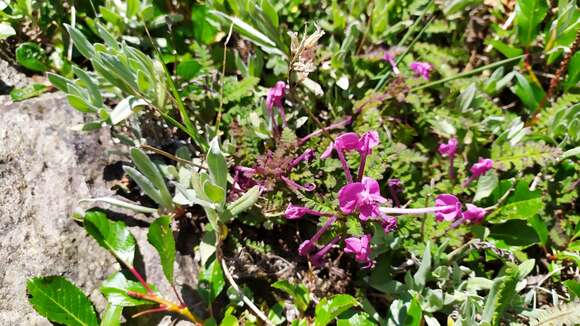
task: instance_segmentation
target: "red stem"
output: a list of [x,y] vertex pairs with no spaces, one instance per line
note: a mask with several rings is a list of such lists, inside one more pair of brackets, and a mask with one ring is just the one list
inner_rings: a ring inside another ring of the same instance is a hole
[[153,293],[153,292],[147,283],[136,269],[136,268],[132,266],[128,268],[131,272],[145,288],[149,294]]

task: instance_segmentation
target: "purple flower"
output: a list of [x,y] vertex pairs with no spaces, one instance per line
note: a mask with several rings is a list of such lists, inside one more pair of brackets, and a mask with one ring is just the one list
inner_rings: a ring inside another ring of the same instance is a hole
[[286,84],[282,81],[278,81],[273,87],[268,90],[266,101],[266,106],[269,112],[271,112],[273,107],[279,107],[277,108],[283,107],[283,99],[285,95],[286,91]]
[[321,155],[320,157],[321,159],[325,159],[331,156],[334,148],[334,142],[331,142],[324,151]]
[[348,184],[341,189],[338,194],[340,208],[344,214],[349,214],[358,209],[360,220],[365,221],[372,217],[377,217],[381,216],[379,209],[379,204],[383,203],[387,200],[381,196],[378,181],[368,177],[363,177],[361,182],[357,182]]
[[362,135],[358,141],[357,145],[357,149],[361,155],[368,155],[372,153],[372,148],[376,147],[379,143],[379,136],[377,132],[375,131],[369,131]]
[[314,158],[315,154],[314,150],[310,148],[307,148],[302,154],[296,158],[290,163],[290,167],[294,167],[298,165],[300,162],[305,161],[310,161]]
[[438,149],[440,154],[444,157],[454,157],[456,154],[458,142],[456,138],[455,137],[450,139],[447,143],[444,143],[440,144]]
[[384,53],[384,55],[383,59],[388,62],[391,66],[394,74],[397,75],[400,73],[398,69],[396,64],[394,51],[389,50]]
[[358,135],[356,133],[352,132],[348,132],[341,135],[337,137],[334,143],[335,148],[338,150],[347,151],[351,151],[357,149],[358,149],[359,139]]
[[298,252],[299,252],[299,255],[304,256],[308,256],[316,247],[315,243],[310,240],[306,240],[301,244],[300,244]]
[[322,265],[322,261],[325,255],[331,250],[334,245],[340,241],[340,236],[336,236],[333,240],[324,246],[321,250],[311,257],[311,262],[313,266],[317,267],[321,265]]
[[447,207],[444,209],[440,210],[435,213],[436,219],[438,222],[445,221],[453,221],[461,217],[461,203],[457,197],[453,195],[447,194],[442,194],[437,197],[435,203],[435,207]]
[[411,63],[410,67],[414,72],[417,77],[422,76],[425,80],[429,80],[431,70],[432,70],[433,66],[429,63],[416,61],[416,62]]
[[321,216],[326,215],[328,214],[324,213],[305,207],[298,206],[291,204],[290,203],[285,211],[285,215],[286,219],[290,219],[290,220],[302,218],[304,215],[308,215]]
[[463,212],[463,218],[471,223],[475,223],[473,224],[479,223],[483,220],[486,214],[486,212],[484,209],[471,204],[466,204],[467,210]]
[[480,158],[478,163],[476,163],[472,166],[470,170],[472,174],[472,178],[474,179],[484,174],[488,171],[493,168],[493,160]]
[[381,224],[383,228],[385,233],[388,233],[393,231],[397,229],[397,220],[395,217],[391,216],[387,216],[385,215]]
[[371,235],[364,235],[360,238],[352,237],[345,239],[345,245],[344,252],[347,253],[354,254],[357,261],[362,263],[366,263],[368,265],[364,268],[368,268],[372,266],[372,261],[369,256],[370,256],[371,250],[370,246],[371,240]]

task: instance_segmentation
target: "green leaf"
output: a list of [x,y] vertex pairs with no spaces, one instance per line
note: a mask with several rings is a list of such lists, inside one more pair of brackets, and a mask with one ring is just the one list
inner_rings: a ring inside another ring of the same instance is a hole
[[138,148],[131,148],[130,154],[134,163],[137,167],[140,172],[152,183],[159,192],[162,206],[169,209],[173,207],[172,201],[172,197],[168,189],[162,174],[161,173],[158,168],[142,150]]
[[562,282],[565,285],[569,292],[571,294],[577,298],[580,298],[580,282],[579,282],[576,280],[567,280]]
[[116,272],[106,279],[102,284],[100,288],[101,293],[106,297],[108,303],[116,306],[127,307],[151,304],[151,302],[146,300],[135,298],[127,294],[128,291],[137,292],[137,293],[146,294],[147,290],[141,283],[129,280],[120,272]]
[[76,95],[70,94],[67,97],[69,104],[74,108],[81,112],[86,113],[92,113],[97,112],[97,109],[92,106],[86,101],[82,98]]
[[226,195],[225,190],[219,186],[216,185],[208,181],[204,185],[204,192],[207,197],[214,203],[221,206],[225,203]]
[[[490,220],[495,221],[501,220],[502,221],[516,219],[527,220],[540,212],[544,207],[541,192],[540,190],[529,191],[527,180],[519,180],[516,185],[515,190],[508,198],[506,202],[497,212],[490,216]],[[497,215],[500,219],[496,218]]]
[[580,80],[580,52],[576,52],[572,57],[569,63],[568,68],[568,74],[564,84],[564,89],[567,90],[577,85]]
[[260,196],[260,186],[254,186],[233,202],[229,203],[227,208],[231,214],[234,217],[252,207]]
[[127,173],[129,177],[135,181],[139,187],[144,193],[158,204],[165,207],[161,198],[160,192],[155,187],[152,182],[137,170],[131,167],[127,166],[123,166],[123,170]]
[[287,320],[284,316],[285,311],[284,306],[283,307],[284,302],[278,302],[271,306],[268,312],[268,319],[275,325],[279,325],[283,323]]
[[535,265],[535,259],[528,259],[518,266],[518,272],[517,276],[519,280],[521,280],[531,273]]
[[97,316],[91,303],[82,291],[69,281],[60,276],[49,276],[45,277],[35,277],[27,281],[27,292],[29,301],[35,310],[41,315],[53,322],[70,326],[94,326],[98,325]]
[[262,0],[262,10],[267,18],[274,28],[278,28],[279,24],[279,19],[278,14],[276,9],[270,1],[271,0]]
[[496,173],[492,169],[484,175],[480,177],[478,181],[476,193],[473,199],[474,203],[482,199],[489,197],[489,196],[497,186],[499,181]]
[[190,80],[196,76],[198,75],[198,74],[201,70],[202,66],[196,61],[192,59],[191,59],[180,62],[177,66],[176,69],[176,74],[186,81]]
[[60,90],[64,92],[68,92],[68,85],[73,83],[72,82],[72,81],[59,75],[51,73],[47,73],[48,80],[52,83],[51,84]]
[[116,198],[110,197],[99,197],[95,198],[88,198],[82,199],[78,202],[89,202],[93,203],[97,202],[101,202],[120,207],[132,210],[136,212],[144,213],[149,214],[157,212],[157,209],[142,206],[129,202],[120,200]]
[[516,28],[516,34],[521,45],[525,47],[529,46],[535,39],[538,33],[538,28],[548,12],[548,6],[545,0],[517,0],[515,12],[516,12],[514,24]]
[[350,295],[344,294],[338,294],[329,299],[324,297],[317,305],[315,311],[315,326],[324,326],[330,323],[342,313],[346,311],[352,307],[359,305],[358,301]]
[[139,107],[148,105],[146,101],[135,97],[130,95],[119,102],[111,112],[110,115],[111,124],[115,125],[123,121],[133,114],[133,110]]
[[109,251],[118,259],[130,268],[133,266],[136,244],[133,236],[125,224],[121,221],[114,222],[108,219],[106,215],[102,212],[96,211],[86,212],[84,219],[84,226],[87,231],[99,244],[101,246]]
[[307,310],[310,303],[310,296],[308,290],[305,286],[301,284],[295,285],[290,283],[286,280],[281,280],[276,282],[271,285],[272,287],[280,290],[288,294],[293,300],[295,306],[300,312],[304,312]]
[[103,100],[99,89],[91,77],[82,69],[77,67],[78,66],[73,66],[73,71],[76,76],[80,79],[88,91],[89,96],[91,104],[96,107],[99,108],[103,106]]
[[109,303],[106,307],[104,312],[102,314],[102,319],[100,325],[101,326],[120,326],[121,319],[122,317],[123,307],[121,306],[116,306]]
[[226,161],[224,156],[220,148],[219,142],[219,138],[217,136],[210,142],[209,146],[210,145],[207,156],[207,162],[210,175],[210,178],[214,184],[220,187],[225,190],[227,189],[227,183],[228,169]]
[[418,288],[423,288],[426,283],[431,271],[432,258],[431,257],[431,242],[427,242],[427,244],[424,250],[423,258],[422,259],[421,264],[418,269],[414,276],[414,281]]
[[136,15],[139,9],[140,5],[140,0],[128,0],[127,3],[127,5],[126,14],[128,18],[131,18]]
[[421,306],[419,302],[413,297],[410,301],[394,300],[389,308],[389,316],[388,325],[398,325],[413,326],[417,326],[421,325],[422,313]]
[[508,267],[508,274],[494,279],[492,287],[486,299],[482,316],[482,324],[486,322],[492,325],[499,325],[504,312],[510,305],[513,297],[517,295],[515,289],[518,281],[517,277],[517,273],[515,273]]
[[169,283],[173,283],[174,262],[176,253],[175,242],[171,226],[171,218],[167,216],[161,216],[150,225],[148,235],[148,240],[155,248],[159,254],[163,271]]
[[464,89],[458,98],[458,102],[460,111],[462,112],[466,112],[470,107],[475,97],[477,89],[475,83],[471,83],[465,90]]
[[519,56],[523,54],[523,50],[509,45],[499,40],[486,40],[485,43],[493,46],[495,49],[508,58],[511,58]]
[[529,222],[536,232],[540,241],[544,246],[547,245],[549,234],[548,228],[546,224],[539,215],[534,215],[533,217],[529,219]]
[[205,44],[209,44],[213,42],[218,31],[213,25],[208,22],[208,13],[209,11],[206,5],[195,4],[192,8],[192,21],[194,36],[195,40],[201,43]]
[[214,260],[208,267],[203,269],[200,273],[199,278],[198,288],[197,290],[200,295],[206,304],[212,304],[222,291],[225,286],[225,281],[222,269],[220,264],[218,260]]
[[38,44],[30,42],[26,42],[19,45],[16,50],[16,59],[19,64],[24,67],[30,70],[39,72],[43,72],[49,69],[46,63],[47,61],[47,57],[45,52]]
[[20,101],[41,95],[49,89],[46,85],[35,83],[24,86],[24,87],[20,88],[15,88],[10,92],[10,96],[12,101],[16,102]]
[[493,225],[490,229],[491,230],[490,237],[495,239],[504,241],[507,245],[516,246],[528,246],[539,242],[539,240],[534,229],[528,226],[525,221],[521,220],[510,220],[505,223]]
[[11,36],[16,35],[16,31],[14,29],[9,23],[5,22],[0,22],[0,40],[3,40]]
[[64,25],[68,32],[74,44],[77,49],[86,59],[91,60],[95,57],[95,51],[94,47],[87,39],[80,30],[65,23]]
[[545,94],[544,90],[536,83],[532,82],[521,74],[516,72],[515,75],[517,82],[514,88],[514,92],[521,100],[529,111],[534,111],[538,106],[540,102],[543,98]]
[[258,84],[260,79],[256,77],[250,76],[240,81],[228,81],[224,86],[224,103],[236,102],[245,97],[250,96]]

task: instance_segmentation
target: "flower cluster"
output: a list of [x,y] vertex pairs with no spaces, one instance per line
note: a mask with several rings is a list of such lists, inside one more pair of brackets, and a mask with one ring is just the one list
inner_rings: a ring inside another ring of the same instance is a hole
[[[354,214],[364,223],[379,223],[385,232],[392,232],[397,228],[397,215],[412,215],[433,213],[438,222],[451,222],[453,227],[466,223],[481,223],[487,211],[472,204],[465,204],[465,211],[461,202],[456,196],[449,194],[442,194],[437,196],[434,207],[416,208],[400,208],[396,193],[402,190],[401,180],[392,179],[387,182],[394,203],[396,198],[396,207],[383,207],[389,201],[381,195],[379,182],[363,175],[367,157],[379,143],[378,132],[370,131],[359,137],[356,133],[348,132],[337,137],[321,155],[321,159],[326,159],[336,152],[345,173],[347,184],[342,187],[337,194],[340,209],[334,212],[323,212],[291,204],[287,208],[285,213],[286,219],[293,220],[309,215],[325,219],[323,226],[309,239],[300,244],[299,254],[310,258],[311,263],[315,266],[320,266],[325,255],[342,240],[341,236],[336,236],[316,252],[317,244],[323,234],[328,231],[339,218]],[[373,267],[374,263],[372,257],[372,237],[369,233],[358,237],[349,237],[344,240],[344,252],[353,255],[356,261],[365,264],[365,268]],[[354,151],[360,153],[360,163],[356,180],[354,181],[345,157],[345,152]],[[451,158],[456,155],[457,147],[457,139],[452,139],[446,144],[442,144],[439,149],[441,154]]]

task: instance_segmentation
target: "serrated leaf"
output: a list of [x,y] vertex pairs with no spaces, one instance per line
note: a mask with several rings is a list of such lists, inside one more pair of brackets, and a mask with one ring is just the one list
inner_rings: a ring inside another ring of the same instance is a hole
[[112,253],[115,257],[121,261],[128,267],[132,267],[134,259],[136,244],[135,239],[125,224],[121,221],[114,222],[108,219],[106,215],[102,212],[96,211],[86,212],[84,219],[84,226],[88,233],[104,248]]
[[94,326],[98,325],[97,316],[91,303],[84,293],[68,280],[60,276],[48,276],[46,277],[35,277],[27,281],[27,291],[29,302],[38,313],[53,322],[69,326]]
[[330,323],[342,313],[355,306],[359,304],[357,300],[351,296],[346,294],[339,294],[329,298],[323,298],[317,305],[315,311],[315,326],[324,326]]
[[120,272],[116,272],[106,279],[103,282],[100,288],[101,293],[105,296],[109,304],[124,307],[138,306],[140,305],[151,304],[151,302],[146,300],[136,298],[129,295],[126,293],[129,291],[146,294],[147,290],[141,283],[129,280]]
[[224,103],[236,102],[245,97],[250,96],[258,84],[260,80],[258,77],[249,76],[240,81],[236,80],[230,81],[224,85]]
[[171,218],[167,216],[162,216],[157,219],[149,226],[148,240],[154,248],[155,247],[160,257],[162,268],[165,276],[170,283],[173,283],[174,262],[176,253],[175,242],[171,226]]
[[557,160],[560,156],[561,151],[559,149],[550,147],[542,143],[536,142],[528,142],[514,146],[507,143],[501,143],[503,144],[494,143],[492,147],[491,156],[494,162],[494,167],[502,171],[506,171],[513,167],[519,171],[537,164],[544,166],[548,163]]

